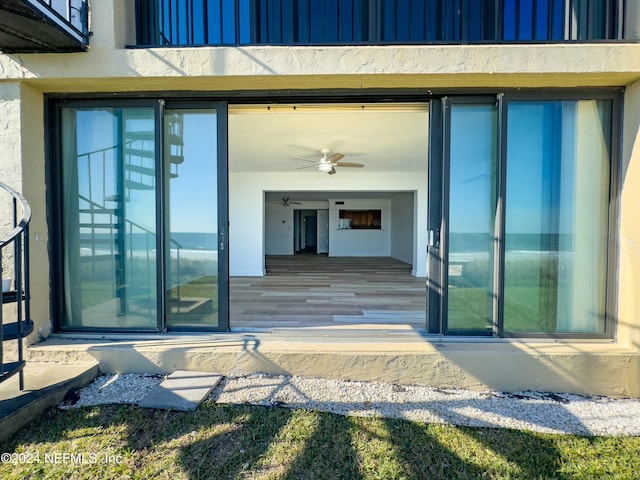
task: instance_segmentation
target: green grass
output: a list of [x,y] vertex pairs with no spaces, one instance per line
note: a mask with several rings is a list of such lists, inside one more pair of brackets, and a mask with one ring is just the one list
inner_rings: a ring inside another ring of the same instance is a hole
[[[640,476],[640,437],[609,438],[543,434],[495,429],[478,429],[416,423],[400,420],[347,417],[314,411],[248,406],[225,406],[205,402],[196,412],[171,412],[112,405],[64,411],[52,410],[0,445],[0,452],[28,455],[32,463],[0,464],[0,479],[50,478],[86,479],[199,479],[257,478],[272,479],[545,479],[631,479]],[[85,455],[85,464],[73,463],[81,459]]]

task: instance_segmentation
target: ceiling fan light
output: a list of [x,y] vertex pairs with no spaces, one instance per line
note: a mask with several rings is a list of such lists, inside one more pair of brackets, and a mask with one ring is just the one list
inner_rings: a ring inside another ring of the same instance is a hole
[[320,163],[318,166],[318,170],[323,173],[327,173],[331,171],[332,169],[332,165],[328,163]]

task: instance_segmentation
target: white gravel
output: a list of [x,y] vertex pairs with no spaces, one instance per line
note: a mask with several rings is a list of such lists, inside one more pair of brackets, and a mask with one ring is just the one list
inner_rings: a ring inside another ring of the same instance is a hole
[[[255,374],[241,377],[225,377],[208,398],[218,403],[235,404],[272,405],[293,408],[307,408],[347,415],[399,418],[413,421],[482,427],[508,428],[551,433],[572,433],[584,435],[633,436],[640,435],[640,400],[533,392],[506,393],[487,391],[482,392],[459,389],[445,389],[426,386],[404,386],[386,383],[326,380],[293,376]],[[68,408],[113,403],[137,403],[154,387],[162,381],[161,375],[103,375],[79,393],[79,397],[63,403],[59,408]]]

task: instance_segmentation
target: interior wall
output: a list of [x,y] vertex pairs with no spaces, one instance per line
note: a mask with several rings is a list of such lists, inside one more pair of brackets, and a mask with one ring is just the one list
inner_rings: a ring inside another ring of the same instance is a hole
[[294,219],[294,209],[290,206],[285,206],[280,202],[271,202],[265,204],[265,254],[270,255],[293,255],[294,251],[293,235]]
[[[334,245],[337,239],[337,249],[343,248],[339,242],[358,242],[358,250],[348,246],[347,250],[353,252],[348,255],[359,256],[389,256],[414,266],[414,192],[389,192],[388,198],[384,199],[332,200],[345,202],[345,205],[338,205],[329,212],[329,201],[306,201],[294,195],[290,200],[295,203],[284,205],[282,200],[266,200],[265,205],[265,255],[293,255],[295,251],[295,229],[294,212],[312,209],[325,210],[335,225],[339,216],[339,208],[367,209],[390,206],[389,211],[383,213],[383,229],[388,230],[389,235],[374,231],[347,234],[335,228],[328,231],[330,245]],[[388,237],[388,253],[385,245],[370,245],[362,249],[363,244],[380,242]],[[346,255],[335,251],[334,256]],[[326,192],[327,196],[336,195],[331,192]],[[366,197],[367,193],[361,193]],[[325,251],[320,253],[332,253]]]
[[[363,197],[369,192],[382,192],[415,191],[415,243],[413,249],[413,275],[420,277],[426,276],[426,248],[419,248],[426,245],[427,192],[426,183],[426,172],[389,172],[371,173],[362,171],[357,173],[343,172],[331,176],[314,172],[308,173],[247,173],[231,172],[229,176],[229,194],[230,276],[264,276],[264,257],[267,245],[265,227],[267,214],[271,220],[271,215],[276,209],[265,209],[264,192],[273,191],[285,192],[294,189],[298,191],[363,192]],[[326,202],[324,207],[317,207],[317,202],[310,202],[295,208],[326,208]],[[339,198],[339,193],[327,195]],[[275,231],[270,227],[270,233]]]
[[414,259],[414,194],[411,192],[402,192],[394,195],[391,202],[391,221],[390,230],[391,234],[390,253],[391,257],[409,264],[413,265]]
[[[390,256],[391,234],[391,201],[387,199],[345,199],[336,198],[329,200],[329,256],[356,256],[371,257]],[[338,229],[339,211],[340,209],[360,210],[381,209],[381,229]],[[339,205],[335,202],[344,202]]]

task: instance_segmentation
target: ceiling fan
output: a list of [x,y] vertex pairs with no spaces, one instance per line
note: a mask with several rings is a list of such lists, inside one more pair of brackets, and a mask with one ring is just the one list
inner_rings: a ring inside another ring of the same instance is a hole
[[301,205],[301,202],[292,201],[288,198],[282,198],[282,206],[299,205]]
[[298,170],[316,167],[319,172],[326,173],[332,175],[336,173],[335,167],[351,167],[360,168],[364,167],[365,164],[349,162],[341,162],[345,155],[339,152],[329,155],[332,152],[326,148],[319,150],[323,157],[318,160],[313,160],[300,157],[292,157],[295,159],[304,161],[315,164],[298,168],[295,170]]

